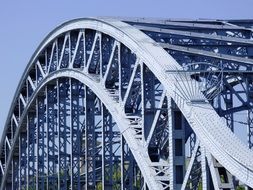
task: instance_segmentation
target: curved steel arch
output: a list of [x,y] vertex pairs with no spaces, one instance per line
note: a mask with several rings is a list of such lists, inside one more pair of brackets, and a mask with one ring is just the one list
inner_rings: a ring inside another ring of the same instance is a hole
[[[167,73],[166,70],[181,70],[180,65],[165,51],[151,39],[146,35],[128,24],[114,20],[81,19],[69,22],[61,26],[51,33],[43,42],[35,53],[23,77],[16,93],[14,102],[20,98],[20,93],[26,80],[28,84],[32,85],[31,79],[26,79],[35,64],[40,65],[37,61],[38,56],[45,49],[48,44],[57,44],[53,41],[63,34],[75,30],[80,29],[79,34],[82,29],[90,29],[97,31],[95,35],[107,34],[116,40],[115,45],[123,44],[136,54],[137,60],[135,64],[139,66],[142,79],[144,74],[143,70],[147,67],[161,83],[164,87],[163,91],[169,99],[172,98],[186,118],[196,134],[201,143],[207,150],[207,156],[210,162],[210,153],[229,171],[244,183],[253,186],[253,180],[252,178],[253,168],[251,164],[253,153],[239,141],[233,133],[226,128],[225,124],[216,113],[210,105],[206,103],[205,98],[197,88],[196,82],[191,79],[189,75],[180,76],[180,73]],[[62,76],[73,77],[80,80],[80,78],[96,93],[105,104],[114,117],[132,152],[145,180],[149,189],[173,188],[173,176],[169,176],[167,172],[169,165],[173,162],[165,163],[161,159],[155,162],[151,160],[147,149],[141,144],[145,142],[145,138],[137,139],[133,134],[138,132],[129,125],[127,121],[124,108],[122,104],[126,102],[112,100],[112,93],[102,93],[106,88],[103,83],[103,75],[89,73],[89,65],[85,65],[82,71],[73,68],[70,61],[68,65],[69,70],[58,68],[59,73],[50,73],[50,65],[47,73],[43,73],[41,85],[45,79],[45,84],[50,81],[46,80],[47,75],[52,75],[53,78]],[[19,130],[17,130],[8,155],[1,187],[3,190],[8,172],[16,142],[19,135]],[[1,143],[1,151],[5,143],[10,144],[8,137],[6,138],[9,125],[9,121],[7,121]],[[84,73],[94,80],[98,78],[97,86],[95,86],[86,79],[85,80]],[[117,109],[117,114],[113,114],[111,105],[112,101]],[[15,108],[13,103],[13,107],[9,115],[9,120],[12,120],[12,114]],[[29,101],[23,102],[26,106],[31,99],[27,98]],[[134,80],[134,71],[131,78]],[[141,117],[143,124],[145,119]],[[197,96],[198,102],[194,101]],[[92,60],[92,49],[90,55]],[[96,45],[96,36],[95,41],[94,49]],[[142,91],[142,96],[146,93]],[[61,66],[59,61],[57,64]],[[138,70],[137,66],[134,70]],[[36,83],[35,89],[38,87]],[[128,94],[131,89],[129,87]],[[123,112],[123,114],[118,113]]]
[[[97,94],[98,96],[108,108],[108,109],[113,115],[113,116],[117,122],[118,123],[120,123],[120,128],[121,132],[127,140],[130,147],[137,160],[138,160],[138,157],[141,158],[139,162],[139,166],[143,165],[143,167],[141,167],[143,174],[146,175],[146,179],[149,180],[147,183],[150,183],[150,187],[156,188],[157,186],[156,182],[154,182],[154,179],[150,178],[153,174],[146,168],[149,168],[144,158],[148,156],[146,152],[140,152],[138,144],[133,144],[134,140],[133,139],[133,135],[130,128],[126,118],[122,118],[122,116],[114,113],[120,113],[120,112],[122,108],[120,107],[112,107],[111,105],[115,104],[113,99],[109,96],[108,97],[108,92],[104,91],[104,92],[101,91],[102,87],[100,86],[99,88],[99,83],[95,83],[97,82],[91,79],[82,72],[69,69],[70,70],[67,69],[62,71],[56,72],[50,75],[42,82],[38,88],[35,93],[39,93],[40,90],[49,82],[58,78],[65,77],[70,78],[74,78],[80,81],[91,88],[93,92]],[[35,97],[32,97],[29,103],[31,104],[34,101]],[[28,103],[27,109],[29,109],[30,105]],[[95,87],[94,82],[96,85]]]

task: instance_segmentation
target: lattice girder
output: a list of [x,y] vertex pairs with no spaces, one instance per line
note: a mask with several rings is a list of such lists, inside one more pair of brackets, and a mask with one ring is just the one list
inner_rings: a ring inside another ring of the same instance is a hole
[[[200,141],[202,146],[230,172],[247,185],[253,186],[251,159],[253,153],[249,150],[235,137],[209,103],[194,101],[189,94],[190,86],[194,88],[194,96],[206,99],[197,87],[191,76],[187,74],[183,77],[176,73],[167,73],[168,70],[181,70],[181,66],[159,45],[143,33],[128,24],[114,20],[81,19],[72,21],[59,27],[44,40],[32,58],[18,88],[12,109],[11,109],[0,148],[1,188],[8,187],[9,183],[7,179],[11,176],[13,190],[17,187],[23,188],[34,187],[37,183],[37,189],[53,189],[57,188],[92,189],[100,187],[110,189],[130,188],[128,183],[133,183],[135,188],[146,189],[167,189],[180,188],[183,183],[178,171],[184,172],[185,168],[183,159],[180,163],[176,159],[186,156],[176,150],[185,140],[185,134],[184,117]],[[177,136],[173,136],[175,131],[174,127],[178,118],[182,118],[178,124],[183,126]],[[15,169],[19,164],[19,172]],[[206,159],[204,153],[202,160]],[[177,87],[180,81],[180,89]],[[178,112],[183,115],[179,117]]]

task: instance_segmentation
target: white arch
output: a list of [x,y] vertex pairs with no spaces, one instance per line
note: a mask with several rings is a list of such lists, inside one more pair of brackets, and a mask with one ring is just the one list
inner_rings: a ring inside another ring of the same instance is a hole
[[[40,52],[54,39],[61,34],[68,31],[76,29],[87,28],[100,31],[111,36],[127,46],[129,48],[136,53],[156,76],[165,87],[168,93],[174,100],[188,121],[201,142],[224,167],[244,183],[252,187],[253,187],[253,168],[252,164],[253,152],[248,149],[226,126],[226,125],[209,104],[192,104],[186,100],[180,97],[180,91],[176,89],[177,81],[180,78],[177,73],[169,74],[165,70],[173,70],[180,69],[179,64],[164,50],[161,47],[157,46],[155,42],[142,32],[131,26],[125,23],[115,20],[80,19],[82,20],[75,20],[62,25],[52,32],[50,34],[41,44],[33,56],[23,76],[16,94],[17,98],[23,82],[29,72],[31,67],[35,62]],[[155,180],[150,178],[150,174],[149,172],[144,176],[151,190],[156,188]],[[145,166],[139,166],[145,173]],[[196,91],[203,99],[205,99],[200,92]],[[187,91],[189,87],[185,86],[183,90]],[[133,144],[131,148],[137,147],[139,145]],[[145,153],[134,156],[145,156]],[[191,81],[191,79],[186,77],[185,80]],[[122,110],[118,110],[120,116]],[[5,132],[7,128],[6,124]],[[128,131],[126,127],[126,133]]]

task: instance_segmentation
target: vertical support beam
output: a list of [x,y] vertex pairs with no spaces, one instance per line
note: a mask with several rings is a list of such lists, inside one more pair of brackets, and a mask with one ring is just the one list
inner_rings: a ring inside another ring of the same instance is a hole
[[19,185],[19,160],[17,155],[13,155],[12,162],[12,173],[13,171],[12,180],[12,189],[14,190],[18,189]]
[[134,188],[134,165],[135,165],[133,156],[122,134],[121,139],[121,190],[133,190]]
[[169,97],[167,97],[168,105],[168,119],[169,137],[169,163],[170,167],[169,171],[170,175],[169,174],[170,188],[171,190],[175,188],[175,171],[174,162],[175,158],[174,149],[174,132],[173,121],[172,116],[173,118],[172,105],[172,99]]
[[[103,104],[101,103],[101,113],[98,112],[98,114],[101,114],[102,118],[101,117],[102,125],[102,143],[102,166],[101,164],[102,170],[102,183],[103,189],[110,190],[115,189],[119,189],[123,186],[122,181],[122,173],[123,163],[124,159],[122,153],[122,138],[115,121],[114,121],[112,116]],[[99,128],[98,123],[95,128]],[[100,152],[100,148],[98,148],[97,152]],[[96,140],[99,141],[101,139],[99,138]],[[96,175],[98,176],[101,174],[99,173]],[[99,178],[98,177],[97,181],[101,179]],[[98,161],[100,157],[101,156],[99,156]],[[100,100],[98,101],[101,102]],[[95,119],[98,120],[100,119]],[[98,131],[97,132],[99,135]]]
[[[57,163],[58,161],[57,173],[58,177],[57,175],[57,181],[58,185],[57,188],[60,189],[61,187],[61,177],[62,173],[61,168],[61,149],[60,144],[61,146],[60,142],[61,136],[60,119],[60,85],[59,80],[58,78],[56,83],[57,91],[57,106],[58,104],[57,113],[57,129],[58,135],[57,133],[58,138],[57,140],[58,154]],[[58,62],[57,64],[56,68],[58,66]],[[58,56],[57,54],[57,58],[58,60]],[[58,49],[57,52],[58,54]]]
[[[94,122],[95,120],[94,131],[94,136],[95,138],[93,142],[94,146],[94,160],[96,160],[95,165],[95,177],[96,188],[99,188],[99,186],[102,186],[102,146],[103,141],[102,137],[102,133],[103,129],[102,128],[103,124],[102,119],[102,109],[103,109],[101,101],[98,97],[96,97],[94,102],[95,110],[95,115]],[[113,144],[114,144],[112,140],[110,143]],[[113,129],[113,126],[110,127]],[[113,157],[112,160],[114,160]]]
[[86,189],[94,189],[96,185],[95,183],[96,181],[96,175],[95,177],[96,171],[95,172],[96,165],[96,161],[94,158],[95,154],[94,149],[95,149],[94,144],[95,139],[94,126],[95,121],[94,120],[95,108],[94,104],[95,98],[95,96],[91,90],[87,87],[86,88],[86,114],[85,112],[86,118],[86,173]]
[[196,134],[193,132],[190,136],[190,155],[192,155],[196,142]]
[[202,179],[202,188],[203,190],[207,190],[210,189],[209,184],[208,168],[207,167],[206,152],[205,148],[202,144],[200,147],[201,147],[201,163]]
[[57,94],[57,90],[55,84],[49,84],[47,88],[47,138],[47,165],[47,188],[50,189],[56,189],[58,185],[57,184],[57,180],[56,165],[57,157],[56,152],[57,148],[55,144],[56,143],[57,125],[57,100],[56,96]]
[[37,180],[36,179],[37,183],[36,188],[38,190],[44,190],[46,187],[46,178],[47,180],[46,174],[45,165],[47,161],[46,144],[46,136],[47,136],[46,132],[47,124],[46,119],[47,121],[46,115],[47,117],[46,106],[47,106],[45,103],[46,99],[45,96],[38,96],[36,101],[37,101],[36,111],[37,113],[37,159],[37,176],[36,174]]
[[[252,149],[253,145],[253,109],[251,108],[250,107],[247,111],[247,138],[248,138],[247,140],[249,149]],[[246,87],[247,103],[249,104],[252,98],[252,79],[250,77],[246,77]],[[247,190],[251,190],[252,188],[248,186],[245,186],[245,189]]]
[[[37,132],[36,129],[36,112],[31,111],[29,112],[28,113],[27,131],[28,143],[28,154],[27,161],[28,165],[27,176],[27,182],[28,184],[27,189],[31,189],[30,188],[34,189],[35,188],[36,180],[36,176],[35,172],[36,170],[35,161],[36,163],[35,156],[35,148]],[[36,105],[35,106],[36,108]]]
[[[13,190],[16,189],[18,189],[19,185],[19,153],[18,155],[19,151],[19,145],[16,145],[12,158],[12,187]],[[12,130],[11,139],[15,138],[14,137],[15,132],[16,128],[16,125],[12,118],[10,123],[11,125],[11,132]],[[1,177],[4,177],[0,175],[0,180],[1,182]],[[0,173],[1,175],[1,171]]]
[[[12,170],[11,188],[14,189],[18,189],[19,185],[19,145],[16,145],[15,149],[14,147],[14,152],[12,158],[11,170]],[[11,138],[13,141],[15,133],[16,129],[16,125],[13,119],[13,117],[10,122],[11,130]],[[1,175],[1,171],[0,173],[0,183],[1,181],[3,176]],[[2,165],[1,166],[2,168]]]
[[145,185],[145,183],[140,170],[138,166],[136,165],[138,164],[135,164],[133,170],[134,168],[133,172],[134,173],[133,176],[134,183],[133,181],[134,187],[134,188],[138,188],[143,189],[143,188]]
[[112,117],[109,112],[103,104],[101,102],[102,112],[102,157],[102,185],[104,190],[112,190],[113,186],[113,177],[112,172],[113,174],[113,167],[112,169],[113,163],[113,150],[112,143],[113,139],[112,122]]
[[27,141],[27,160],[26,175],[27,173],[26,178],[26,189],[28,190],[29,188],[29,158],[30,156],[29,151],[30,143],[32,142],[30,142],[32,139],[31,140],[29,136],[30,132],[30,121],[29,114],[30,116],[29,110],[26,117],[27,117],[26,126],[27,131],[26,129]]
[[[72,118],[72,111],[73,113],[72,105],[73,107],[72,102],[72,80],[70,77],[69,81],[70,89],[70,115],[69,119],[70,127],[70,167],[69,171],[70,175],[70,186],[72,189],[73,185],[73,175],[72,171],[73,165],[73,157],[72,153],[73,147],[73,141],[72,143],[73,138],[71,137],[73,137],[73,133]],[[69,55],[70,57],[69,64],[71,60],[71,51]],[[70,42],[71,44],[71,39]],[[71,45],[70,48],[71,50]]]
[[89,87],[85,86],[85,128],[86,126],[85,131],[85,148],[84,146],[85,154],[85,165],[84,169],[85,177],[85,190],[89,189],[88,188],[88,129],[87,124],[88,116],[87,118],[88,111],[88,107],[87,107],[88,105],[87,100],[88,102],[87,98],[88,94],[87,90],[88,92],[88,88]]
[[79,190],[81,189],[80,176],[80,160],[81,146],[81,142],[80,119],[80,115],[83,115],[83,111],[80,107],[80,102],[83,97],[81,93],[82,87],[83,86],[79,81],[72,79],[71,82],[71,109],[72,107],[71,116],[71,123],[72,129],[71,142],[72,150],[71,154],[72,154],[71,158],[72,168],[71,166],[72,172],[72,177],[71,175],[72,181],[72,188],[75,189]]
[[[247,133],[248,137],[248,146],[251,150],[253,146],[253,109],[251,108],[249,108],[247,114],[247,122],[248,126],[247,131],[248,129]],[[253,92],[252,91],[252,79],[250,77],[246,77],[246,89],[247,103],[250,104],[250,102],[252,99]]]
[[46,180],[46,189],[49,189],[49,167],[48,169],[49,161],[49,150],[48,152],[49,146],[49,141],[48,143],[49,135],[49,110],[48,112],[49,106],[49,102],[48,104],[49,99],[48,95],[49,93],[48,86],[46,86],[45,93],[46,97],[45,101],[46,107],[46,116],[45,114],[46,120],[46,124],[45,129],[46,133],[45,146],[46,160],[47,161],[43,162],[46,170],[45,174]]
[[173,143],[173,148],[172,146],[174,159],[173,165],[174,169],[174,178],[175,184],[174,188],[176,189],[180,189],[183,183],[183,180],[185,172],[185,121],[186,123],[185,119],[180,111],[174,102],[172,102],[172,121],[173,129],[174,131],[172,132],[173,136],[172,135]]
[[67,145],[69,133],[69,127],[67,121],[67,117],[69,116],[67,104],[69,103],[69,95],[70,91],[69,84],[69,79],[63,78],[65,79],[59,79],[58,82],[58,111],[58,189],[67,189],[68,187],[69,181],[68,177],[69,173],[68,158]]
[[122,170],[121,175],[121,190],[124,190],[125,189],[124,182],[125,177],[124,174],[125,165],[124,164],[124,138],[122,134],[121,136],[121,172]]
[[248,112],[248,118],[247,116],[248,122],[248,145],[251,150],[253,146],[253,109],[249,109]]
[[[37,135],[36,140],[37,144],[36,151],[36,177],[35,175],[36,179],[36,188],[34,189],[39,190],[39,180],[38,182],[39,176],[39,160],[40,162],[39,158],[39,154],[40,142],[40,136],[41,136],[39,127],[40,127],[39,109],[39,105],[38,96],[36,99],[36,108],[35,106],[36,113],[37,123],[36,121],[36,126],[37,132],[36,130]],[[36,66],[36,83],[40,82],[38,81],[38,77],[37,65],[37,63]]]
[[143,131],[144,139],[143,137],[144,143],[147,138],[148,138],[152,125],[155,115],[156,110],[155,107],[155,77],[154,75],[145,64],[142,63],[141,65],[142,85],[141,90],[142,88],[142,105],[143,125]]
[[86,90],[87,90],[85,85],[84,84],[82,91],[82,95],[83,93],[81,100],[81,104],[83,115],[80,119],[81,127],[80,125],[81,133],[81,159],[80,157],[81,167],[80,171],[81,173],[81,189],[85,189],[86,183],[86,176],[87,176],[85,172],[86,172],[86,138],[86,104]]
[[19,140],[19,172],[19,185],[20,189],[26,189],[27,187],[27,135],[25,131],[21,131],[20,133]]
[[[226,91],[224,97],[224,101],[226,106],[226,110],[228,110],[232,108],[233,108],[233,93],[229,91]],[[227,126],[232,130],[230,131],[234,131],[234,118],[233,113],[228,113],[230,114],[225,115]]]
[[47,177],[46,164],[48,160],[47,151],[47,102],[47,86],[46,88],[45,95],[41,96],[38,96],[37,100],[38,104],[37,105],[38,121],[37,134],[38,132],[37,139],[38,139],[37,144],[38,144],[37,149],[37,174],[37,189],[42,190],[44,190],[46,188],[47,182]]
[[[106,168],[105,159],[105,132],[106,128],[105,130],[106,125],[105,120],[106,122],[105,114],[105,110],[103,109],[105,109],[103,104],[101,100],[101,104],[102,110],[101,109],[102,114],[101,112],[102,118],[102,190],[106,189],[105,188],[106,180],[106,176],[105,178],[106,171],[105,166]],[[100,75],[103,76],[103,71],[100,67],[101,71],[100,69]],[[101,78],[102,80],[102,77]]]

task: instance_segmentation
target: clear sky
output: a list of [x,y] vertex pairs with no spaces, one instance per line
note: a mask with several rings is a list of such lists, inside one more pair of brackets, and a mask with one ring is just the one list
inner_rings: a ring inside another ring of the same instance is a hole
[[110,16],[145,17],[170,18],[187,18],[196,19],[200,18],[223,19],[244,19],[249,18],[253,19],[253,0],[165,0],[74,0],[70,1],[64,0],[48,0],[38,1],[40,0],[8,1],[0,0],[0,56],[1,60],[0,79],[0,134],[2,134],[2,130],[17,86],[23,72],[31,56],[36,48],[45,36],[58,25],[68,20],[81,17]]

